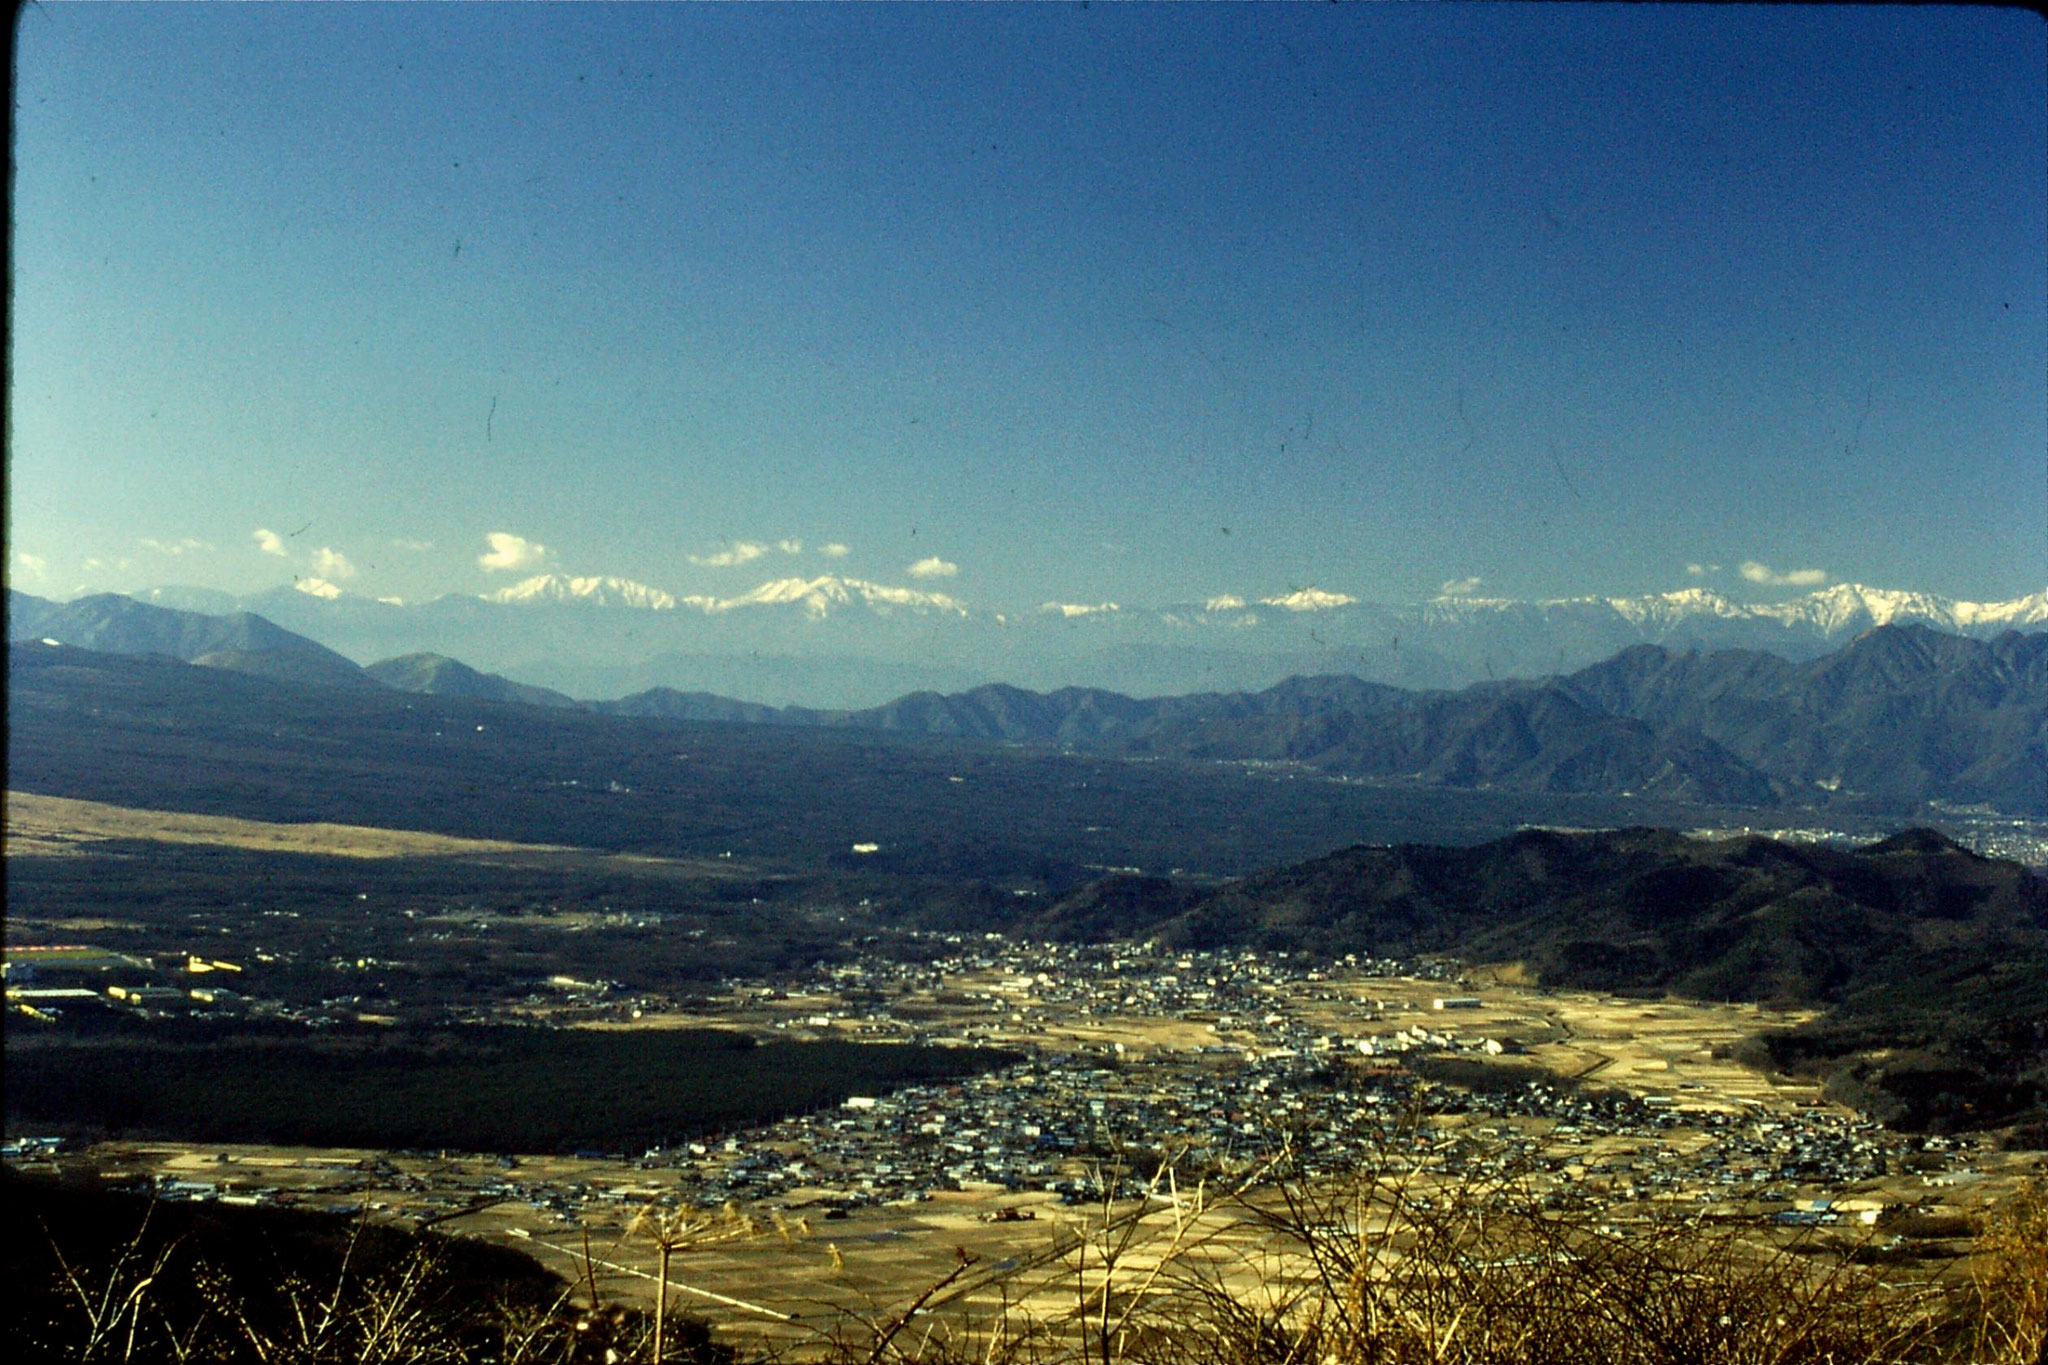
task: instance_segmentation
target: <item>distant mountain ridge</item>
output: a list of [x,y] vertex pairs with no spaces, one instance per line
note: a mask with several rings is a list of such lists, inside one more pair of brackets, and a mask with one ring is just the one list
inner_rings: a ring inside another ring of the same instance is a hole
[[1797,662],[1759,651],[1677,652],[1639,644],[1583,670],[1530,682],[1482,683],[1455,692],[1406,690],[1349,676],[1296,677],[1264,690],[1139,699],[1102,689],[1066,688],[1044,694],[996,683],[959,693],[915,692],[861,711],[770,707],[703,692],[656,689],[592,704],[480,671],[438,653],[416,653],[363,668],[256,615],[205,616],[104,596],[58,605],[9,590],[9,638],[43,638],[120,653],[150,653],[287,680],[399,690],[585,710],[625,718],[886,731],[1057,746],[1113,757],[1298,763],[1329,773],[1457,788],[1653,797],[1710,804],[1832,806],[1899,810],[1941,801],[2048,815],[2048,634],[2005,633],[1987,642],[1906,624],[1878,627],[1824,658]]
[[2048,624],[2048,590],[2001,602],[1982,603],[1945,598],[1934,594],[1873,588],[1845,582],[1777,603],[1741,604],[1703,587],[1629,598],[1575,598],[1523,603],[1495,599],[1439,598],[1428,605],[1440,612],[1474,615],[1531,607],[1545,611],[1604,605],[1623,618],[1642,625],[1669,628],[1700,619],[1769,621],[1787,627],[1806,627],[1830,637],[1895,623],[1919,623],[1956,633],[2023,628]]
[[597,706],[610,713],[696,720],[836,726],[1056,745],[1119,756],[1303,763],[1326,771],[1465,787],[1638,794],[1722,804],[1816,804],[1864,799],[1900,806],[1943,800],[2048,814],[2048,636],[2010,632],[1986,643],[1915,626],[1880,627],[1821,660],[1795,662],[1757,651],[1685,652],[1643,644],[1577,673],[1533,682],[1481,684],[1456,692],[1414,692],[1349,677],[1295,678],[1257,693],[1220,693],[1140,700],[1097,689],[1071,688],[1045,694],[997,684],[954,695],[919,693],[854,713],[761,708],[712,697],[655,690]]
[[261,616],[243,611],[217,616],[153,606],[116,594],[101,594],[58,604],[10,589],[7,593],[8,640],[51,638],[76,647],[123,654],[159,654],[185,662],[272,677],[335,686],[364,687],[375,685],[354,662],[308,638],[284,629]]
[[659,686],[825,710],[869,706],[914,690],[955,691],[997,680],[1044,691],[1080,685],[1147,696],[1265,688],[1297,674],[1342,673],[1411,688],[1449,688],[1489,679],[1544,676],[1590,665],[1637,643],[1677,649],[1757,649],[1797,660],[1817,656],[1876,626],[1915,623],[1975,638],[2048,630],[2048,591],[1985,603],[1845,583],[1777,602],[1743,603],[1699,586],[1660,594],[1523,601],[1451,596],[1392,606],[1310,587],[1266,598],[1229,596],[1156,608],[1048,603],[1033,612],[991,613],[947,593],[835,575],[771,578],[738,593],[672,590],[619,578],[542,574],[484,596],[450,595],[410,604],[350,594],[317,579],[241,597],[198,589],[160,588],[137,595],[152,604],[211,612],[251,610],[359,660],[431,651],[576,696],[614,696]]
[[[661,611],[674,611],[678,600],[670,594],[644,584],[616,577],[574,577],[557,574],[544,574],[531,577],[508,587],[483,596],[482,600],[499,604],[578,603],[598,607],[619,607]],[[300,591],[307,591],[303,582],[298,585]],[[331,595],[323,592],[314,594],[323,597]]]
[[584,704],[558,692],[483,673],[447,656],[429,653],[406,655],[363,667],[313,641],[248,612],[219,616],[140,603],[111,593],[58,604],[10,589],[7,595],[9,641],[49,639],[73,647],[124,655],[158,655],[196,665],[316,686],[372,687],[528,705],[579,708]]
[[583,704],[561,693],[513,682],[498,675],[482,673],[446,656],[422,653],[381,661],[363,670],[373,680],[395,690],[540,706],[577,708]]

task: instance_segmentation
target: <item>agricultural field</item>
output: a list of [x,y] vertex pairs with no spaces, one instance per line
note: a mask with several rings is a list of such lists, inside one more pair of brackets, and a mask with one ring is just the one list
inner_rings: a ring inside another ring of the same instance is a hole
[[[1116,1283],[1142,1289],[1160,1265],[1267,1289],[1309,1271],[1271,1237],[1274,1192],[1260,1185],[1261,1164],[1283,1159],[1273,1146],[1204,1169],[1151,1166],[1173,1150],[1111,1135],[1049,1161],[1036,1190],[998,1179],[943,1179],[914,1190],[863,1190],[854,1173],[907,1149],[884,1099],[873,1109],[840,1107],[635,1157],[145,1142],[105,1142],[60,1162],[92,1165],[113,1179],[316,1207],[364,1209],[403,1226],[428,1226],[526,1251],[569,1279],[592,1279],[603,1300],[650,1305],[660,1271],[651,1225],[668,1218],[691,1228],[671,1266],[672,1291],[733,1341],[807,1350],[852,1320],[886,1318],[922,1296],[927,1322],[957,1332],[1038,1330],[1071,1319],[1077,1290],[1110,1253]],[[1330,1062],[1359,1102],[1386,1074],[1356,1043],[1427,1034],[1511,1040],[1514,1052],[1437,1047],[1410,1059],[1421,1075],[1447,1065],[1458,1079],[1406,1120],[1384,1110],[1357,1113],[1351,1133],[1379,1170],[1399,1170],[1409,1196],[1443,1196],[1472,1182],[1512,1185],[1538,1199],[1567,1191],[1597,1201],[1618,1224],[1701,1210],[1781,1240],[1797,1236],[1839,1244],[1880,1235],[1855,1210],[1904,1210],[1948,1239],[1883,1240],[1922,1259],[1960,1253],[1966,1217],[2041,1170],[2040,1158],[1969,1143],[1934,1157],[1899,1146],[1851,1180],[1814,1168],[1787,1180],[1761,1168],[1721,1180],[1731,1133],[1780,1128],[1854,1143],[1871,1135],[1807,1084],[1761,1075],[1725,1058],[1726,1050],[1764,1022],[1755,1009],[1474,985],[1479,1009],[1434,1009],[1455,983],[1328,973],[1259,992],[1269,1011],[1242,1031],[1201,1019],[1043,1009],[1026,985],[1022,949],[1006,968],[966,972],[899,999],[923,1027],[1051,1058],[1037,1071],[992,1071],[970,1086],[914,1087],[916,1114],[960,1132],[981,1115],[999,1126],[1004,1093],[1073,1077],[1064,1100],[1031,1090],[1034,1110],[1086,1109],[1090,1097],[1227,1089],[1239,1049],[1257,1050],[1261,1034],[1342,1035],[1352,1046]],[[1518,1093],[1535,1074],[1634,1098],[1597,1123],[1511,1105],[1496,1112],[1448,1100],[1451,1091]],[[766,1040],[831,1034],[838,994],[814,990],[736,1007],[724,1024]],[[1773,1215],[1822,1202],[1850,1209],[1846,1224],[1777,1226]],[[1007,989],[1011,1013],[1043,1013],[1008,1029],[981,1024]],[[750,1163],[785,1177],[748,1194],[732,1182]],[[674,1019],[602,1028],[602,1033],[674,1035]],[[1114,989],[1131,991],[1141,979],[1124,963]]]

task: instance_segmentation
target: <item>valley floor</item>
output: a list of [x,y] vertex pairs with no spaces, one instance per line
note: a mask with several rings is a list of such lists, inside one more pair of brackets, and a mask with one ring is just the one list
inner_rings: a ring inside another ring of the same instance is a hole
[[923,1313],[961,1329],[1065,1322],[1110,1254],[1117,1285],[1139,1289],[1166,1263],[1269,1288],[1308,1271],[1269,1235],[1272,1193],[1260,1184],[1281,1160],[1334,1182],[1395,1171],[1413,1193],[1505,1184],[1547,1207],[1589,1209],[1615,1228],[1676,1216],[1749,1229],[1762,1241],[1825,1239],[1914,1266],[1938,1266],[1963,1250],[1968,1216],[2045,1169],[2041,1155],[1997,1151],[1991,1139],[1904,1139],[1821,1100],[1815,1087],[1752,1072],[1727,1056],[1746,1035],[1798,1019],[1741,1007],[1537,991],[1448,964],[1351,963],[1324,970],[1257,953],[1160,955],[1143,948],[1078,948],[955,935],[929,963],[862,960],[837,970],[832,984],[736,981],[714,1007],[684,1017],[598,1018],[577,1005],[552,1010],[571,1026],[645,1029],[712,1024],[774,1038],[826,1036],[1007,1045],[1027,1060],[969,1080],[849,1099],[844,1107],[647,1153],[476,1155],[114,1141],[57,1153],[15,1140],[9,1161],[23,1169],[94,1170],[110,1185],[150,1185],[162,1196],[368,1210],[375,1218],[518,1246],[612,1302],[652,1303],[659,1261],[647,1214],[713,1223],[726,1205],[752,1219],[752,1230],[683,1248],[671,1271],[679,1302],[737,1340],[807,1350],[853,1319],[885,1320],[929,1291]]

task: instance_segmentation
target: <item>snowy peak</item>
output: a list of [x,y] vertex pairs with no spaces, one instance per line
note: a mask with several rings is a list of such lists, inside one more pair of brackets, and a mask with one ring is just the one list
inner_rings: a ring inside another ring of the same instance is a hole
[[1536,601],[1465,597],[1437,597],[1418,609],[1423,620],[1451,621],[1529,613],[1551,618],[1620,618],[1630,626],[1652,633],[1708,623],[1750,624],[1811,632],[1824,639],[1837,639],[1883,625],[1921,623],[1952,632],[1978,633],[2048,624],[2048,591],[1998,603],[1960,601],[1925,593],[1874,588],[1846,582],[1776,603],[1740,603],[1704,587],[1631,597],[1584,597]]
[[816,578],[791,577],[767,581],[742,594],[726,598],[702,595],[685,596],[683,603],[713,616],[747,608],[798,607],[812,619],[821,619],[842,608],[858,603],[883,613],[898,608],[922,614],[969,615],[964,605],[948,595],[823,574]]
[[1280,595],[1259,599],[1263,604],[1298,613],[1330,610],[1355,603],[1358,599],[1347,594],[1328,591],[1311,586]]
[[2048,621],[2048,591],[1996,604],[1960,601],[1923,593],[1872,588],[1846,582],[1783,603],[1751,608],[1752,613],[1791,625],[1806,625],[1831,637],[1891,624],[1922,623],[1950,631],[2016,628]]
[[1631,598],[1605,598],[1607,606],[1630,622],[1640,625],[1666,624],[1688,618],[1708,617],[1722,619],[1737,619],[1748,613],[1746,608],[1709,589],[1694,587],[1665,593]]
[[605,607],[623,607],[668,612],[677,608],[677,600],[666,592],[635,581],[609,576],[577,577],[559,574],[542,574],[521,581],[497,592],[485,595],[483,600],[506,604],[575,604]]
[[1954,602],[1950,604],[1958,627],[1994,627],[2004,629],[2015,629],[2048,623],[2048,589],[2001,603]]

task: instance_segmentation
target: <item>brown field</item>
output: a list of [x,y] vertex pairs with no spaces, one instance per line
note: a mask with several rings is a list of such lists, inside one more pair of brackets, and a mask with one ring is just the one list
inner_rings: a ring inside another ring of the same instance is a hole
[[[1251,1204],[1162,1188],[1150,1203],[1066,1207],[1049,1194],[976,1187],[826,1215],[845,1193],[822,1186],[790,1188],[768,1203],[741,1208],[753,1230],[679,1250],[670,1283],[679,1305],[716,1322],[722,1335],[802,1359],[860,1322],[888,1322],[937,1285],[918,1317],[919,1331],[1072,1333],[1078,1296],[1100,1291],[1104,1251],[1115,1253],[1118,1295],[1158,1293],[1154,1269],[1167,1262],[1176,1278],[1195,1271],[1247,1294],[1279,1292],[1308,1273],[1298,1254],[1276,1245]],[[521,1155],[514,1180],[583,1191],[564,1211],[475,1193],[500,1171],[492,1156],[108,1142],[88,1158],[99,1167],[283,1190],[309,1205],[365,1204],[375,1216],[517,1246],[577,1282],[593,1276],[601,1299],[645,1305],[652,1301],[659,1254],[638,1213],[667,1206],[682,1190],[682,1172],[628,1161]],[[1496,1061],[1590,1076],[1603,1085],[1677,1098],[1680,1112],[1748,1108],[1785,1113],[1818,1103],[1814,1087],[1778,1082],[1711,1055],[1717,1047],[1786,1020],[1747,1007],[1633,1000],[1490,985],[1456,991],[1480,996],[1479,1011],[1433,1011],[1430,1000],[1454,991],[1441,982],[1340,977],[1287,992],[1275,1009],[1349,1036],[1386,1034],[1418,1023],[1450,1034],[1523,1039],[1527,1050]],[[994,1029],[995,1040],[1040,1047],[1123,1043],[1133,1055],[1172,1053],[1219,1038],[1193,1019],[1042,1019],[1031,1032]],[[1960,1213],[1986,1204],[2042,1168],[2038,1156],[1984,1152],[1944,1198]],[[831,1002],[822,993],[690,1021],[759,1030]],[[1796,1187],[1789,1194],[1914,1200],[1929,1192],[1904,1173],[1842,1189]],[[1474,1117],[1441,1120],[1480,1138],[1514,1129],[1543,1133],[1547,1120]],[[1584,1165],[1631,1154],[1635,1138],[1589,1137],[1569,1143]],[[1660,1140],[1682,1157],[1702,1139],[1682,1126]],[[982,1016],[970,1008],[945,1021],[957,1027]]]
[[[1120,1304],[1157,1291],[1160,1265],[1250,1294],[1287,1292],[1308,1267],[1260,1226],[1258,1205],[1183,1190],[1110,1208],[1061,1205],[1052,1194],[974,1186],[827,1216],[848,1192],[821,1187],[783,1189],[770,1204],[737,1210],[751,1230],[682,1247],[670,1288],[729,1337],[802,1358],[854,1323],[890,1323],[924,1295],[917,1331],[1070,1333],[1079,1302],[1100,1299],[1106,1253]],[[1664,1101],[1679,1115],[1824,1109],[1818,1086],[1754,1072],[1731,1059],[1732,1046],[1763,1029],[1789,1027],[1811,1016],[1742,1006],[1540,990],[1512,967],[1473,970],[1467,983],[1331,975],[1268,989],[1259,1009],[1353,1062],[1358,1041],[1384,1044],[1419,1026],[1462,1043],[1455,1055],[1470,1063],[1545,1070]],[[364,1206],[372,1216],[517,1246],[607,1300],[651,1304],[659,1256],[642,1213],[684,1203],[685,1172],[631,1161],[520,1155],[514,1176],[492,1156],[111,1142],[62,1160],[106,1172],[217,1184],[243,1198],[262,1190],[308,1207]],[[1281,1036],[1245,1014],[1077,1012],[1006,969],[965,973],[892,995],[893,1021],[850,1019],[834,990],[736,991],[727,1000],[601,1027],[728,1027],[772,1037],[927,1035],[1021,1049],[1119,1054],[1133,1063],[1184,1066],[1218,1044],[1257,1055]],[[588,850],[329,824],[286,824],[145,810],[10,791],[5,814],[8,855],[66,855],[115,839],[360,858],[489,856],[492,860],[652,864],[722,877],[743,873],[741,865],[618,857]],[[1985,1150],[1942,1181],[1940,1210],[1955,1224],[2044,1168],[2039,1156]],[[1934,1181],[1903,1171],[1843,1188],[1786,1184],[1786,1200],[1820,1195],[1925,1204]],[[1558,1137],[1573,1180],[1644,1145],[1635,1137]],[[1549,1138],[1549,1119],[1445,1118],[1481,1141],[1514,1133]],[[499,1178],[573,1193],[559,1206],[482,1194]],[[1682,1161],[1706,1140],[1684,1120],[1655,1141]],[[1479,1009],[1433,1010],[1433,999],[1477,996]],[[1498,1058],[1476,1049],[1487,1038],[1504,1045]]]
[[134,808],[9,790],[6,794],[6,846],[9,854],[46,856],[83,852],[82,846],[105,840],[133,840],[226,847],[265,852],[318,854],[366,859],[518,852],[560,852],[561,847],[451,837],[424,833],[328,823],[292,824]]
[[[1200,1279],[1249,1301],[1287,1296],[1312,1284],[1313,1266],[1264,1222],[1278,1208],[1270,1191],[1236,1199],[1223,1190],[1174,1188],[1162,1183],[1152,1199],[1105,1206],[1063,1206],[1050,1194],[971,1189],[859,1209],[842,1218],[825,1218],[834,1190],[792,1188],[776,1204],[733,1210],[747,1221],[705,1210],[699,1239],[682,1238],[668,1283],[676,1306],[716,1323],[721,1337],[788,1359],[831,1357],[830,1342],[895,1320],[918,1303],[917,1330],[961,1341],[1034,1333],[1057,1341],[1073,1336],[1082,1299],[1098,1314],[1106,1261],[1119,1308]],[[168,1143],[108,1143],[94,1153],[101,1171],[282,1188],[307,1206],[366,1203],[374,1216],[489,1240],[526,1251],[574,1282],[594,1282],[600,1300],[648,1306],[654,1295],[660,1256],[644,1216],[673,1186],[674,1174],[625,1162],[556,1157],[522,1157],[517,1179],[584,1185],[590,1196],[569,1214],[515,1200],[429,1200],[416,1187],[471,1185],[497,1172],[493,1157],[254,1147],[198,1148]],[[2041,1169],[2037,1158],[1986,1155],[1977,1181],[1951,1195],[1957,1227]],[[1954,1236],[1927,1244],[1942,1265],[1967,1250],[1968,1241]],[[1444,1177],[1420,1172],[1409,1192],[1452,1193]]]
[[93,843],[124,840],[229,848],[262,853],[314,855],[363,859],[492,857],[576,862],[597,869],[665,869],[724,879],[753,871],[735,861],[678,859],[606,852],[571,846],[456,837],[416,831],[319,822],[287,823],[137,808],[9,790],[5,795],[5,852],[10,856],[60,856],[90,853]]

